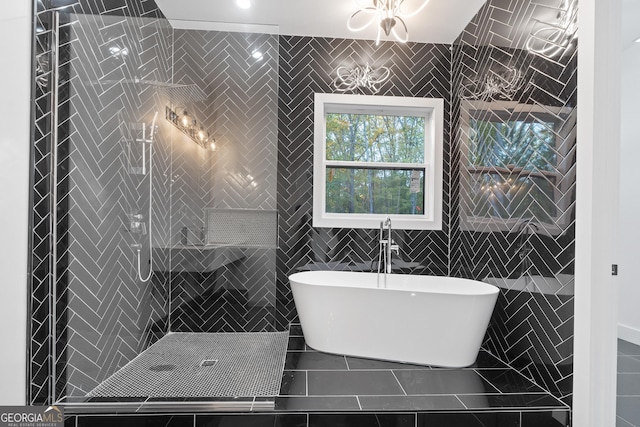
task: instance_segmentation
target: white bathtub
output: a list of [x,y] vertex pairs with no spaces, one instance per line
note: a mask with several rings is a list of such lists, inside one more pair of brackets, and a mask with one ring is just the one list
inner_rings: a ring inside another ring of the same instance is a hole
[[289,278],[296,306],[306,342],[312,348],[323,352],[360,357],[445,367],[465,367],[474,363],[487,328],[498,294],[498,288],[486,283],[464,279],[446,277],[392,274],[387,275],[387,288],[376,288],[377,273],[330,271],[310,271],[292,274]]

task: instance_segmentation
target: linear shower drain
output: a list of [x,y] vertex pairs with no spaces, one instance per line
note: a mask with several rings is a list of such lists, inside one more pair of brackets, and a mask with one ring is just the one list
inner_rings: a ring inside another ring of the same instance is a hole
[[215,360],[203,360],[200,365],[202,367],[211,367],[215,365],[218,361],[217,359]]

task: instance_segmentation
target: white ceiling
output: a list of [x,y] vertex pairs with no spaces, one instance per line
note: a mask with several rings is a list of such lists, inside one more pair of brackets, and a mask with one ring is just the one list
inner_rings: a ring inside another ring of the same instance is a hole
[[[346,24],[349,17],[359,9],[353,0],[251,0],[252,8],[245,10],[238,8],[233,0],[155,0],[174,28],[250,32],[302,36],[375,40],[377,30],[373,25],[360,32],[355,33],[348,30]],[[405,20],[409,29],[410,41],[428,43],[441,43],[450,44],[457,38],[486,0],[430,0],[426,7],[418,14]],[[404,10],[415,10],[423,0],[405,0]],[[372,0],[359,0],[364,4],[372,4]]]

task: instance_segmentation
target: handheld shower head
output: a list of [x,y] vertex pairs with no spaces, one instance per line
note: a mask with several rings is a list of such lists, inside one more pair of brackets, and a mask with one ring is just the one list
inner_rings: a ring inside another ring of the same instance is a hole
[[152,143],[153,143],[154,138],[156,129],[156,123],[158,115],[158,111],[156,111],[154,115],[150,129],[149,142]]

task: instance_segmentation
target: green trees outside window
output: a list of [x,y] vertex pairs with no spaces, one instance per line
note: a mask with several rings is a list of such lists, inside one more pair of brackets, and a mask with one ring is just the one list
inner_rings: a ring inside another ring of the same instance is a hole
[[326,212],[335,213],[392,214],[419,215],[424,213],[425,171],[425,118],[406,115],[383,115],[340,113],[326,114]]
[[443,204],[443,172],[444,100],[439,98],[423,98],[353,94],[315,93],[314,101],[313,227],[375,229],[388,217],[392,217],[394,228],[412,230],[442,230]]

